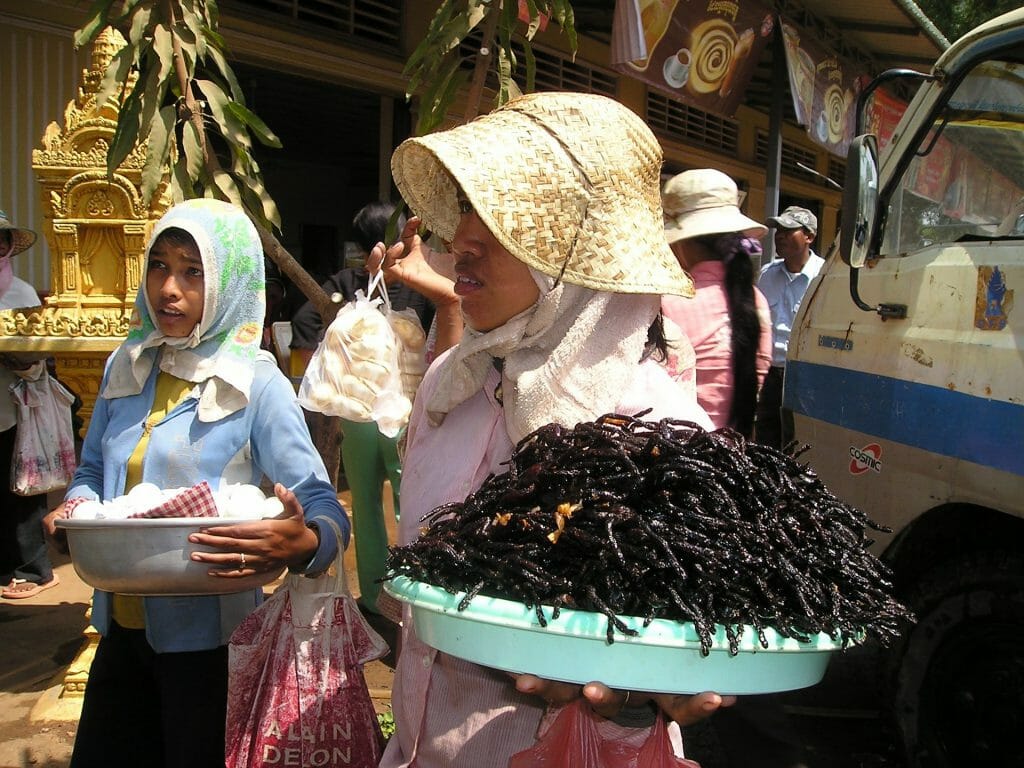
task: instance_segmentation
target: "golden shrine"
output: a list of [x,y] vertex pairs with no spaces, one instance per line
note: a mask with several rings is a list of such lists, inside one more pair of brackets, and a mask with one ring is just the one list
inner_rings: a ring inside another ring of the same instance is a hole
[[124,340],[143,269],[142,261],[150,228],[171,202],[165,197],[166,185],[157,190],[150,205],[144,204],[139,189],[146,148],[137,146],[112,176],[106,173],[106,154],[116,128],[117,110],[114,104],[97,105],[97,97],[107,65],[125,42],[117,31],[108,27],[96,40],[76,98],[65,108],[63,128],[53,121],[45,130],[41,148],[33,151],[33,168],[41,185],[45,237],[51,253],[51,291],[40,307],[0,311],[0,351],[55,358],[57,375],[84,400],[80,415],[87,425],[94,406],[107,356]]
[[[125,42],[119,32],[108,27],[96,40],[76,98],[65,108],[63,128],[53,121],[45,130],[41,149],[33,150],[33,168],[41,185],[44,219],[43,232],[51,253],[51,291],[41,306],[0,311],[0,351],[55,358],[57,375],[83,399],[80,415],[87,425],[93,410],[107,357],[125,339],[142,273],[145,247],[151,227],[169,205],[165,185],[158,189],[149,206],[143,202],[139,189],[146,148],[137,146],[112,176],[106,173],[106,154],[116,128],[117,110],[113,104],[97,105],[97,98],[108,63]],[[33,719],[77,719],[98,637],[90,626],[85,631],[86,642],[65,673],[55,702],[44,697],[33,712]]]

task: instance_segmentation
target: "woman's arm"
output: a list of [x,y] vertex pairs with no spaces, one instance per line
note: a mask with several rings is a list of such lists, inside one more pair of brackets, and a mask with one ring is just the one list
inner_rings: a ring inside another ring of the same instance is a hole
[[[211,574],[228,578],[287,567],[299,573],[319,574],[333,563],[338,551],[347,545],[350,523],[329,480],[321,458],[313,444],[290,382],[269,362],[269,374],[258,392],[255,387],[250,407],[254,409],[250,440],[254,461],[275,484],[275,493],[284,506],[284,512],[276,518],[239,525],[214,526],[190,537],[191,541],[218,548],[218,552],[193,554],[193,559],[218,567]],[[344,539],[338,542],[328,518],[336,524]],[[244,567],[239,568],[244,553]]]

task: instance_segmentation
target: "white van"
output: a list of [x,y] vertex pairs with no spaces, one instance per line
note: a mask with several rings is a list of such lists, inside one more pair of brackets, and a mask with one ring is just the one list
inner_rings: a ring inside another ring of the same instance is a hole
[[859,136],[850,147],[840,237],[802,301],[790,344],[784,386],[784,407],[794,414],[796,440],[812,447],[805,457],[833,491],[894,531],[877,537],[876,549],[894,568],[897,590],[920,618],[888,656],[895,714],[911,766],[1024,766],[1024,8],[974,29],[945,52],[916,92],[880,157],[876,136]]

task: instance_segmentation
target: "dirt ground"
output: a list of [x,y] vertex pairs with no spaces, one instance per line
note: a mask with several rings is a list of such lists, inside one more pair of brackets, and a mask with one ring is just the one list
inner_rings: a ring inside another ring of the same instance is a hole
[[[76,658],[86,645],[87,616],[92,590],[78,578],[68,556],[50,551],[60,584],[32,598],[18,601],[0,600],[0,644],[5,658],[0,667],[0,768],[66,768],[70,758],[81,700],[62,694],[69,670],[74,671]],[[394,658],[393,654],[365,666],[364,673],[378,712],[388,711],[390,703]],[[397,627],[382,617],[368,617],[372,625],[394,649]],[[346,554],[346,571],[353,594],[359,596],[353,551],[351,545]],[[346,491],[340,497],[348,509],[349,499]]]

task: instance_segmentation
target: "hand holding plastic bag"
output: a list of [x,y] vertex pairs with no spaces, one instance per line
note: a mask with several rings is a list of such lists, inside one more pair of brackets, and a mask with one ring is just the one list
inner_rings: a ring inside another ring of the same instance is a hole
[[[392,438],[406,425],[411,409],[411,401],[403,392],[399,355],[402,344],[381,308],[390,311],[387,293],[383,289],[383,274],[379,273],[372,278],[366,295],[357,290],[356,300],[343,307],[327,329],[323,340],[313,354],[298,392],[299,403],[305,409],[360,422],[376,421],[382,434]],[[370,298],[379,287],[382,298]]]
[[642,745],[638,746],[623,742],[603,739],[599,731],[600,718],[583,699],[577,699],[564,707],[551,726],[534,746],[513,756],[509,763],[509,768],[562,768],[567,765],[576,768],[700,768],[698,763],[675,756],[663,717],[659,716]]

